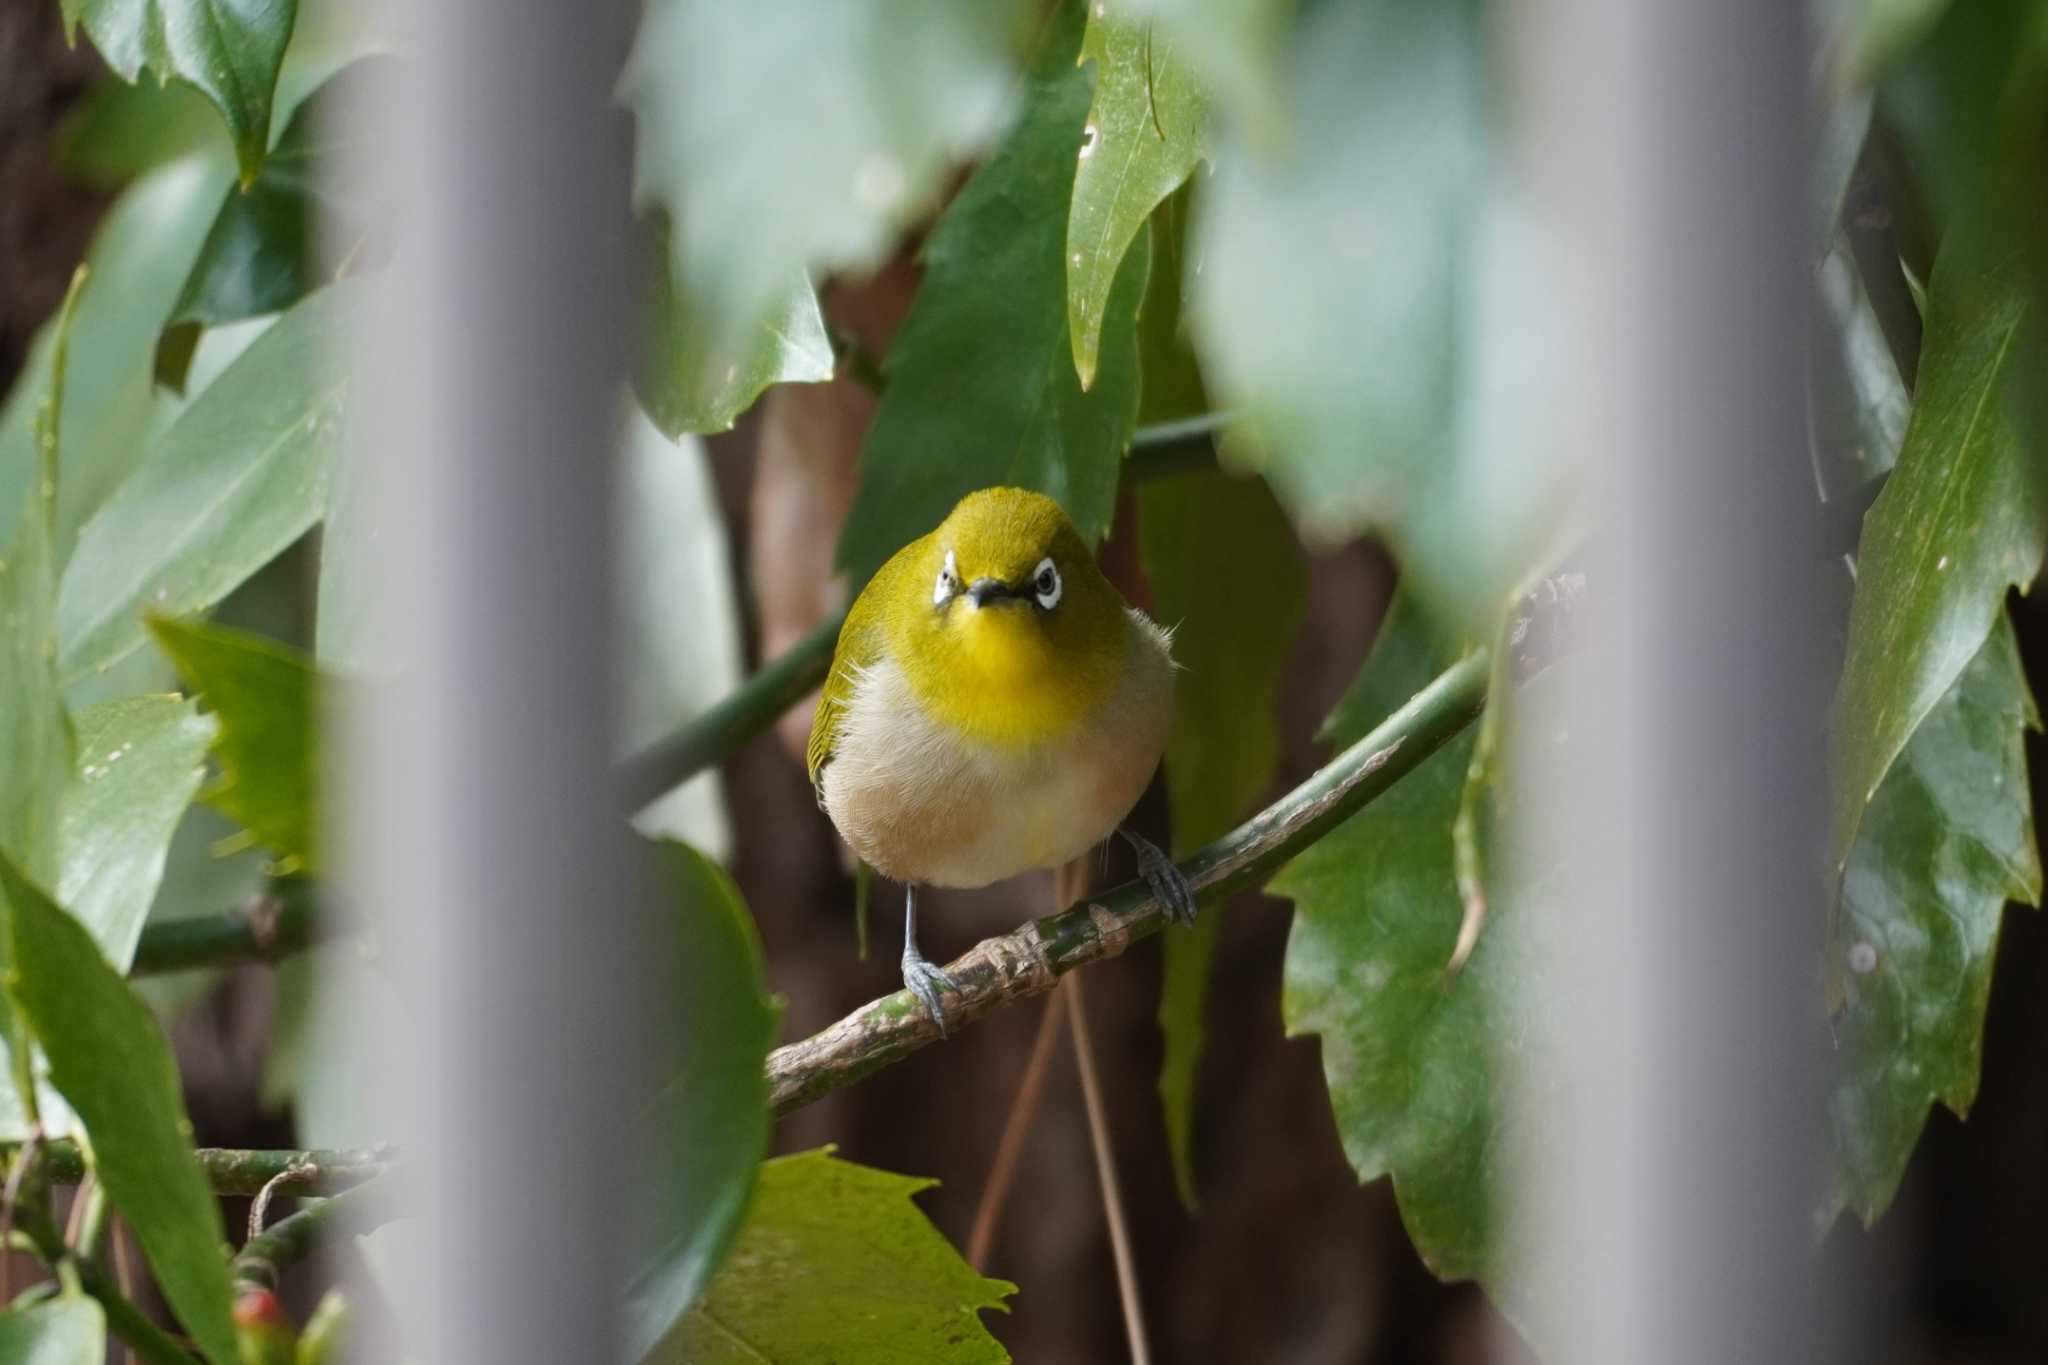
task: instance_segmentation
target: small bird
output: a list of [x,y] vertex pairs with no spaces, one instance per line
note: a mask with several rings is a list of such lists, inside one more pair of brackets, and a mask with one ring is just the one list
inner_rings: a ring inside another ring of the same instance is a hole
[[1167,633],[1122,598],[1057,502],[1033,491],[995,487],[966,495],[935,530],[903,547],[877,572],[849,609],[809,735],[806,763],[819,803],[859,859],[906,888],[902,979],[946,1032],[939,992],[956,984],[918,951],[914,934],[917,886],[972,888],[1067,862],[1117,831],[1136,849],[1142,874],[1174,922],[1192,922],[1196,905],[1187,881],[1158,848],[1119,825],[1145,790],[1164,751],[1171,717],[1174,667]]

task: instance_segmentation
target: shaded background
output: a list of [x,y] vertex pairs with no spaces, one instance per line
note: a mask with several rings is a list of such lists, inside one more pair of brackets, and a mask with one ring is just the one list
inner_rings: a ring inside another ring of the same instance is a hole
[[[1175,1198],[1155,1097],[1159,952],[1152,943],[1088,973],[1088,994],[1156,1358],[1175,1361],[1474,1361],[1513,1353],[1512,1336],[1473,1287],[1439,1285],[1411,1250],[1386,1181],[1359,1187],[1342,1155],[1324,1092],[1315,1042],[1282,1038],[1277,994],[1289,912],[1283,903],[1245,894],[1229,905],[1210,1003],[1195,1137],[1203,1209],[1191,1217]],[[1831,1232],[1820,1254],[1855,1293],[1850,1360],[2038,1363],[2048,1355],[2048,936],[2034,911],[2009,910],[1986,1024],[1983,1085],[1971,1122],[1935,1111],[1892,1211],[1868,1234],[1850,1219]],[[801,714],[746,746],[725,769],[735,874],[761,925],[772,987],[785,998],[784,1039],[808,1034],[897,983],[898,903],[893,887],[877,887],[872,958],[858,961],[842,855],[792,751],[808,721]],[[872,398],[847,380],[774,389],[736,431],[708,443],[731,539],[750,664],[783,648],[837,604],[826,571]],[[780,1123],[781,1152],[833,1142],[851,1159],[941,1180],[920,1202],[951,1239],[964,1245],[1044,1003],[1031,1001]],[[0,0],[0,387],[13,381],[35,328],[52,312],[109,196],[67,180],[51,155],[66,120],[102,73],[96,55],[64,46],[57,7],[46,0]],[[1123,1331],[1072,1054],[1061,1044],[985,1271],[1021,1285],[1010,1315],[989,1322],[1020,1361],[1123,1359]],[[264,1109],[259,1082],[277,1024],[275,977],[252,967],[233,972],[175,1010],[173,1031],[201,1144],[292,1146],[291,1116]],[[1314,731],[1365,656],[1392,583],[1388,560],[1372,545],[1352,545],[1310,559],[1309,604],[1284,691],[1282,788],[1301,780],[1321,758]],[[1052,906],[1049,876],[975,892],[930,895],[926,949],[941,960]],[[869,284],[826,291],[830,322],[879,356],[915,285],[915,269],[900,259]],[[239,596],[273,634],[303,633],[307,553],[289,555]],[[2048,608],[2022,603],[2014,613],[2030,679],[2048,679]],[[1122,536],[1105,553],[1135,600],[1144,596]],[[1162,832],[1156,791],[1144,816]]]

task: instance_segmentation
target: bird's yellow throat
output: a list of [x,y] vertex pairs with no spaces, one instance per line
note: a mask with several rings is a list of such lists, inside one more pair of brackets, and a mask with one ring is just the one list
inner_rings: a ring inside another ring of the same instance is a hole
[[914,691],[937,719],[972,739],[1006,747],[1028,747],[1066,734],[1109,699],[1127,664],[1127,642],[1120,629],[1106,646],[1087,651],[1065,650],[1026,604],[1008,604],[976,608],[962,601],[942,619],[931,620],[922,645],[899,660]]

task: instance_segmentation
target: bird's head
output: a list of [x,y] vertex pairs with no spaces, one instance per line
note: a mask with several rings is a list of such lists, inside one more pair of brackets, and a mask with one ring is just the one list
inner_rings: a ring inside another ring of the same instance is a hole
[[1040,494],[1012,488],[993,488],[969,494],[918,547],[892,589],[891,628],[895,654],[915,690],[950,724],[993,741],[1027,744],[1058,734],[1110,695],[1127,665],[1128,629],[1123,598],[1097,567],[1091,550],[1056,502]]

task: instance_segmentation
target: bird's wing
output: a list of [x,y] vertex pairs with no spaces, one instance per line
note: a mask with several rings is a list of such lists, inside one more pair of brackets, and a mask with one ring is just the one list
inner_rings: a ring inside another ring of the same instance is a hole
[[859,676],[881,658],[885,647],[885,604],[893,587],[911,568],[919,542],[913,542],[895,554],[880,568],[850,606],[838,639],[832,664],[817,704],[806,750],[806,768],[815,792],[822,803],[823,769],[831,761]]

